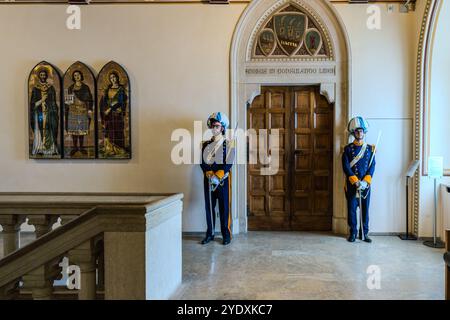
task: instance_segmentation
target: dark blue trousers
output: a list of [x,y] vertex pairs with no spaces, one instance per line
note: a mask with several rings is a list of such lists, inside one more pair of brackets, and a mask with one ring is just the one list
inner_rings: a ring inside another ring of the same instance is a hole
[[229,195],[230,191],[229,178],[227,178],[223,181],[223,185],[219,185],[215,191],[211,193],[211,199],[212,203],[213,215],[211,215],[209,199],[209,185],[208,180],[206,177],[204,180],[204,189],[207,229],[206,235],[209,236],[213,235],[213,232],[215,228],[216,217],[214,209],[218,202],[219,208],[219,212],[222,236],[224,240],[231,240],[231,216],[229,210]]
[[[356,196],[356,192],[355,194],[346,193],[348,213],[348,224],[350,228],[350,233],[356,236],[358,231],[357,218],[357,209],[359,206],[359,200]],[[364,234],[367,235],[369,231],[369,211],[370,199],[371,193],[370,188],[365,192],[363,192],[362,205],[362,217]],[[364,199],[365,195],[367,197]]]

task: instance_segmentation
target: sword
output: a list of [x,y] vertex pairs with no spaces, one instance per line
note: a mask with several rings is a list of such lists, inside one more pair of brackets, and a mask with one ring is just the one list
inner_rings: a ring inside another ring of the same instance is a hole
[[[362,202],[362,191],[359,187],[357,191],[358,192],[359,200],[359,210],[360,214],[359,215],[360,221],[359,226],[359,230],[361,234],[360,238],[361,240],[365,240],[365,237],[363,227],[363,221]],[[374,151],[372,155],[369,163],[368,168],[370,168],[374,160],[374,158],[378,148],[382,134],[382,131],[380,131],[378,135],[377,141],[375,145]]]
[[[368,171],[371,166],[374,160],[375,156],[375,155],[377,152],[380,141],[382,135],[382,131],[380,131],[378,135],[377,141],[375,145],[374,151],[369,162],[368,169]],[[362,192],[360,194],[362,197]],[[367,173],[366,174],[367,176]],[[367,198],[367,195],[366,196]]]
[[360,239],[364,241],[365,239],[365,237],[363,227],[363,221],[362,204],[362,191],[359,187],[358,189],[359,197],[359,216],[360,220],[359,227],[360,230],[359,230],[361,234]]
[[209,187],[209,199],[210,215],[211,221],[212,237],[216,236],[215,235],[215,231],[214,216],[212,204],[212,191],[213,193],[212,187],[211,178],[208,179]]
[[377,141],[375,147],[375,148],[370,160],[368,168],[369,166],[369,169],[373,161],[379,145],[382,134],[382,131],[380,131],[378,135]]

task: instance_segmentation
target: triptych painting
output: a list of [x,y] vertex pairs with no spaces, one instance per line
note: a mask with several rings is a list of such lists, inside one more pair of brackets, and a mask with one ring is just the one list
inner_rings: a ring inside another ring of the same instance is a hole
[[29,100],[29,156],[33,159],[131,159],[130,104],[130,85],[129,78],[123,67],[113,61],[106,64],[101,70],[96,78],[90,68],[81,62],[76,62],[69,67],[61,79],[59,71],[53,66],[47,62],[43,61],[34,67],[29,76],[28,84]]

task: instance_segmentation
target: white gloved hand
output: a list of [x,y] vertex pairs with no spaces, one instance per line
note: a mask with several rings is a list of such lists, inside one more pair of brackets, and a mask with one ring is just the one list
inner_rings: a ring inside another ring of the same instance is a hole
[[212,176],[210,180],[212,185],[215,186],[219,185],[220,183],[220,182],[219,178],[215,175],[213,176]]
[[361,181],[360,186],[361,190],[366,190],[369,186],[367,182],[368,181]]

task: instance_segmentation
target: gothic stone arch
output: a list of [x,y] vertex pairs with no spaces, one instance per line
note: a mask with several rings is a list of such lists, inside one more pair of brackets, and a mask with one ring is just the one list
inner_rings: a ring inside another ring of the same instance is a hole
[[412,208],[412,221],[407,221],[412,227],[413,232],[416,236],[420,236],[419,220],[421,199],[420,198],[421,176],[428,176],[427,161],[427,157],[429,153],[429,117],[430,108],[429,104],[430,94],[431,63],[433,46],[433,36],[436,30],[441,6],[443,2],[442,0],[426,0],[424,12],[420,32],[416,68],[416,95],[414,111],[414,135],[413,139],[414,160],[420,161],[422,168],[415,173],[413,184],[413,191]]
[[[346,126],[351,114],[351,57],[349,40],[343,23],[338,14],[327,0],[256,0],[251,2],[242,15],[234,33],[231,51],[231,125],[234,129],[237,122],[239,128],[246,130],[247,118],[246,108],[260,92],[261,86],[266,85],[320,85],[321,92],[334,106],[334,145],[333,166],[334,174],[333,197],[333,232],[341,234],[347,233],[347,218],[343,187],[344,179],[340,159],[341,152],[347,141]],[[239,163],[234,170],[232,205],[234,233],[247,232],[247,166]],[[238,159],[245,149],[242,143],[238,149]],[[283,26],[291,27],[290,34],[286,34]],[[283,21],[278,17],[287,16]]]

